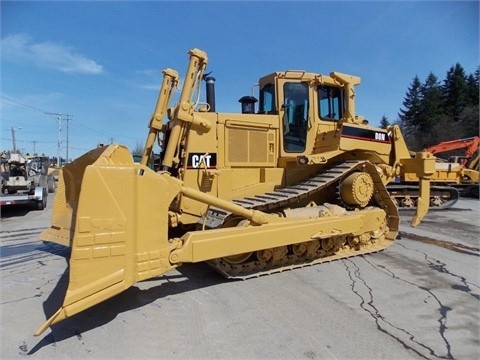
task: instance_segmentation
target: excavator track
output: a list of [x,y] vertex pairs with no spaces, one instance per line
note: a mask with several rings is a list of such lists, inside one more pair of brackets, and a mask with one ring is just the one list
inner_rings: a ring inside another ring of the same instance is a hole
[[[337,187],[346,176],[356,171],[366,172],[372,177],[374,185],[374,193],[371,201],[386,212],[386,223],[384,228],[373,238],[369,236],[363,237],[356,237],[345,235],[335,236],[325,239],[310,239],[304,243],[265,250],[273,254],[268,261],[263,261],[260,251],[250,254],[243,254],[229,259],[221,258],[212,260],[208,262],[214,269],[224,276],[231,279],[246,279],[336,260],[381,251],[393,243],[397,233],[399,220],[397,209],[381,180],[374,165],[365,161],[353,161],[349,160],[330,167],[304,181],[294,185],[284,187],[271,192],[241,199],[233,200],[234,203],[248,209],[258,210],[269,213],[278,212],[286,208],[293,207],[300,202],[310,199],[319,192],[324,191],[332,185]],[[211,207],[198,225],[205,229],[211,229],[234,226],[242,226],[241,220],[235,220],[235,215],[221,209]],[[362,211],[367,211],[373,207],[369,206]],[[338,205],[343,206],[342,202],[338,200]]]
[[[419,187],[414,185],[387,185],[387,189],[394,200],[394,202],[400,211],[416,210],[417,201],[419,194]],[[458,190],[450,186],[430,186],[430,199],[429,210],[444,210],[450,208],[458,201],[459,195]]]

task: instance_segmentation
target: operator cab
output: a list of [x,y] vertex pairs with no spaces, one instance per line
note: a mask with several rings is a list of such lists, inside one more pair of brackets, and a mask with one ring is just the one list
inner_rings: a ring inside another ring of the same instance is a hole
[[259,114],[278,114],[281,119],[283,149],[284,153],[303,153],[314,146],[315,135],[319,130],[330,133],[337,131],[340,123],[347,122],[358,122],[355,113],[353,96],[349,97],[348,93],[353,91],[353,86],[360,83],[360,78],[348,75],[333,72],[328,76],[297,70],[292,70],[284,72],[276,72],[263,77],[259,80]]

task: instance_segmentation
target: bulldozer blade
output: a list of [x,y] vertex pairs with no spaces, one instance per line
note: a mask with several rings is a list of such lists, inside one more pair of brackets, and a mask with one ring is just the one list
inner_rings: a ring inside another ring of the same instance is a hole
[[41,240],[52,242],[67,246],[71,246],[79,197],[84,173],[87,166],[94,164],[104,164],[127,165],[132,164],[132,157],[128,152],[120,151],[119,144],[106,147],[100,147],[88,152],[71,163],[65,165],[59,172],[57,188],[52,214],[52,224],[50,228],[43,231],[40,235]]
[[[58,213],[54,214],[54,219],[64,221],[51,227],[51,232],[58,231],[71,234],[71,255],[69,263],[69,283],[62,307],[36,331],[35,335],[39,335],[51,325],[97,304],[125,290],[136,282],[161,275],[177,266],[169,263],[168,255],[178,244],[168,241],[168,207],[181,190],[181,183],[166,173],[156,173],[143,165],[135,164],[127,148],[119,145],[111,145],[106,148],[94,150],[66,167],[63,178],[63,193],[57,193],[62,196],[55,205],[55,211],[65,211],[67,214]],[[79,202],[74,202],[77,195]]]

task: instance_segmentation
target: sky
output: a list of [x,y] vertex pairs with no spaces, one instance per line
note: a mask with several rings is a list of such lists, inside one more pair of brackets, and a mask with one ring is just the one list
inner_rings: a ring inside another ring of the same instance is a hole
[[[189,49],[198,48],[208,53],[208,71],[216,80],[216,112],[240,112],[239,98],[251,94],[252,87],[262,76],[276,71],[301,70],[328,75],[332,70],[362,77],[362,82],[356,89],[356,111],[376,127],[384,115],[391,123],[396,121],[408,88],[416,75],[423,82],[431,71],[442,81],[451,67],[458,63],[471,75],[479,65],[479,3],[475,1],[81,1],[5,1],[0,2],[1,20],[1,71],[0,94],[1,150],[13,150],[13,133],[17,149],[25,153],[36,153],[73,159],[102,143],[119,143],[127,146],[132,150],[144,144],[162,80],[162,70],[166,68],[176,69],[182,78],[187,70]],[[201,95],[205,99],[204,84]]]

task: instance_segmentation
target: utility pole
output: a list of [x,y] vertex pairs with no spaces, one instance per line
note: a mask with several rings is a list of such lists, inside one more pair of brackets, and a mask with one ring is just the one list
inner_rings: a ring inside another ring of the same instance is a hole
[[58,128],[57,137],[57,167],[60,168],[61,166],[60,147],[60,143],[61,143],[60,139],[61,127],[61,114],[58,114],[57,117]]
[[44,113],[48,115],[52,115],[56,116],[58,125],[57,147],[57,166],[61,168],[61,157],[60,153],[61,141],[61,121],[64,119],[61,117],[65,116],[65,120],[67,121],[66,148],[66,161],[68,164],[69,150],[69,122],[71,119],[72,115],[70,114],[54,113],[46,112]]
[[67,123],[66,130],[66,163],[70,162],[69,161],[69,124],[72,115],[68,114],[66,114],[66,119]]
[[15,128],[13,127],[11,127],[12,136],[13,148],[13,153],[16,153],[16,147],[15,132]]
[[[12,136],[13,148],[13,153],[16,153],[17,152],[16,143],[15,133],[16,129],[15,127],[11,127]],[[19,127],[19,130],[21,130],[21,127]]]
[[62,114],[61,113],[57,113],[45,112],[45,114],[50,115],[56,116],[58,129],[57,134],[57,167],[61,168],[60,151],[60,146],[61,140],[60,142],[61,124],[61,118]]
[[31,141],[33,142],[33,154],[31,155],[36,155],[36,149],[35,144],[36,146],[37,141],[33,140],[35,141]]

